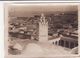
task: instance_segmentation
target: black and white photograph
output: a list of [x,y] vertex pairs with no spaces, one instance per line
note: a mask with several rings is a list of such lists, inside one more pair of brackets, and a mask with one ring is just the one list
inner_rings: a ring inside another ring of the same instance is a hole
[[4,49],[6,49],[8,53],[6,54],[11,55],[23,55],[27,57],[28,56],[33,57],[37,56],[38,57],[44,56],[49,57],[47,56],[63,55],[78,55],[78,44],[79,46],[78,41],[78,7],[77,5],[61,4],[56,4],[56,5],[52,3],[40,3],[42,4],[38,3],[32,4],[27,3],[21,4],[16,4],[12,3],[14,4],[9,4],[7,7],[7,12],[6,10],[7,14],[6,16],[7,18],[5,20],[6,34],[7,34],[5,38],[7,48]]

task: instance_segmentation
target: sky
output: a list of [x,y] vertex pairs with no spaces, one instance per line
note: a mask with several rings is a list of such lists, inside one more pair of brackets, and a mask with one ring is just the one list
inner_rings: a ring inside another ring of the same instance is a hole
[[10,13],[15,15],[16,16],[30,16],[34,14],[46,13],[44,14],[49,13],[62,12],[66,12],[75,11],[79,10],[77,8],[77,6],[69,5],[59,5],[61,6],[57,5],[58,6],[54,5],[25,5],[27,6],[21,5],[22,6],[18,5],[20,6],[16,5],[18,6],[13,6],[13,5],[9,7],[9,11]]

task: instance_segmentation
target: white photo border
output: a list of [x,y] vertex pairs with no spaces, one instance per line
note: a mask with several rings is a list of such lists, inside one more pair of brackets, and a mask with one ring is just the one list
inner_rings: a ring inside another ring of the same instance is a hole
[[[37,5],[35,4],[42,5],[74,5],[78,6],[78,49],[79,47],[78,51],[78,55],[58,55],[48,56],[51,57],[58,57],[65,56],[63,57],[68,56],[72,57],[75,56],[73,57],[80,56],[80,3],[65,3],[67,2],[63,3],[58,3],[50,2],[52,3],[48,2],[50,3],[46,2],[41,3],[39,2],[10,2],[8,3],[4,3],[4,10],[5,14],[4,12],[5,24],[4,23],[5,27],[4,25],[5,33],[4,31],[5,37],[4,35],[5,39],[5,42],[4,40],[5,44],[5,58],[7,56],[15,58],[18,57],[28,57],[25,55],[8,55],[8,43],[7,45],[8,41],[7,43],[8,37],[8,26],[7,28],[8,24],[8,7],[11,5],[30,5],[32,4]],[[45,56],[43,56],[43,57],[47,57]],[[41,57],[42,57],[42,56],[41,56]]]

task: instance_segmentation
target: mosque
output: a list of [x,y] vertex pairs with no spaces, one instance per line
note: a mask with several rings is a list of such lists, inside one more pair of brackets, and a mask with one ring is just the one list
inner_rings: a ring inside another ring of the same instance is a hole
[[[37,52],[39,53],[39,52],[43,54],[43,53],[47,53],[47,54],[56,54],[58,53],[61,54],[61,51],[62,51],[62,54],[70,54],[70,52],[65,50],[64,48],[68,48],[70,50],[77,47],[78,46],[78,38],[76,36],[64,36],[64,35],[60,34],[60,36],[57,38],[50,40],[48,39],[48,22],[43,13],[41,14],[40,21],[39,21],[39,38],[37,39],[38,41],[35,41],[35,43],[34,43],[34,38],[33,37],[31,37],[30,33],[28,33],[28,35],[25,35],[25,37],[24,37],[24,32],[16,33],[14,32],[16,30],[9,32],[10,34],[12,34],[12,36],[14,36],[14,34],[17,34],[15,35],[16,38],[17,38],[16,35],[18,34],[18,35],[20,34],[20,37],[23,37],[26,38],[26,37],[31,38],[31,41],[33,41],[33,44],[31,43],[27,46],[28,47],[28,50],[26,52],[23,52],[24,55],[25,53],[28,54],[28,53],[26,53],[28,51],[28,52],[32,52],[33,54],[32,50],[35,45],[36,48],[34,48],[37,51],[36,53],[37,54]],[[13,49],[19,49],[19,50],[23,50],[22,46],[18,43],[14,45]],[[38,50],[41,50],[41,51],[38,51]],[[46,50],[46,52],[43,51]],[[40,45],[38,46],[38,44]],[[44,48],[44,50],[42,50]],[[29,51],[30,49],[31,51]],[[25,39],[24,39],[25,42]],[[51,46],[53,46],[51,47]],[[46,47],[48,47],[46,48]],[[60,50],[62,50],[60,51]],[[19,39],[20,40],[20,39]],[[49,48],[50,47],[50,48]],[[27,49],[27,48],[26,48]],[[32,48],[32,49],[31,49]],[[54,51],[55,50],[55,51]]]

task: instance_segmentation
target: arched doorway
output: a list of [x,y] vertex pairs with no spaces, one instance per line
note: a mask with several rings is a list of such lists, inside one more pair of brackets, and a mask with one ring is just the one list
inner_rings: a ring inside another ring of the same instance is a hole
[[64,48],[64,40],[61,40],[60,42],[62,47],[63,46]]
[[68,48],[69,48],[69,42],[67,41],[65,41],[65,47]]

